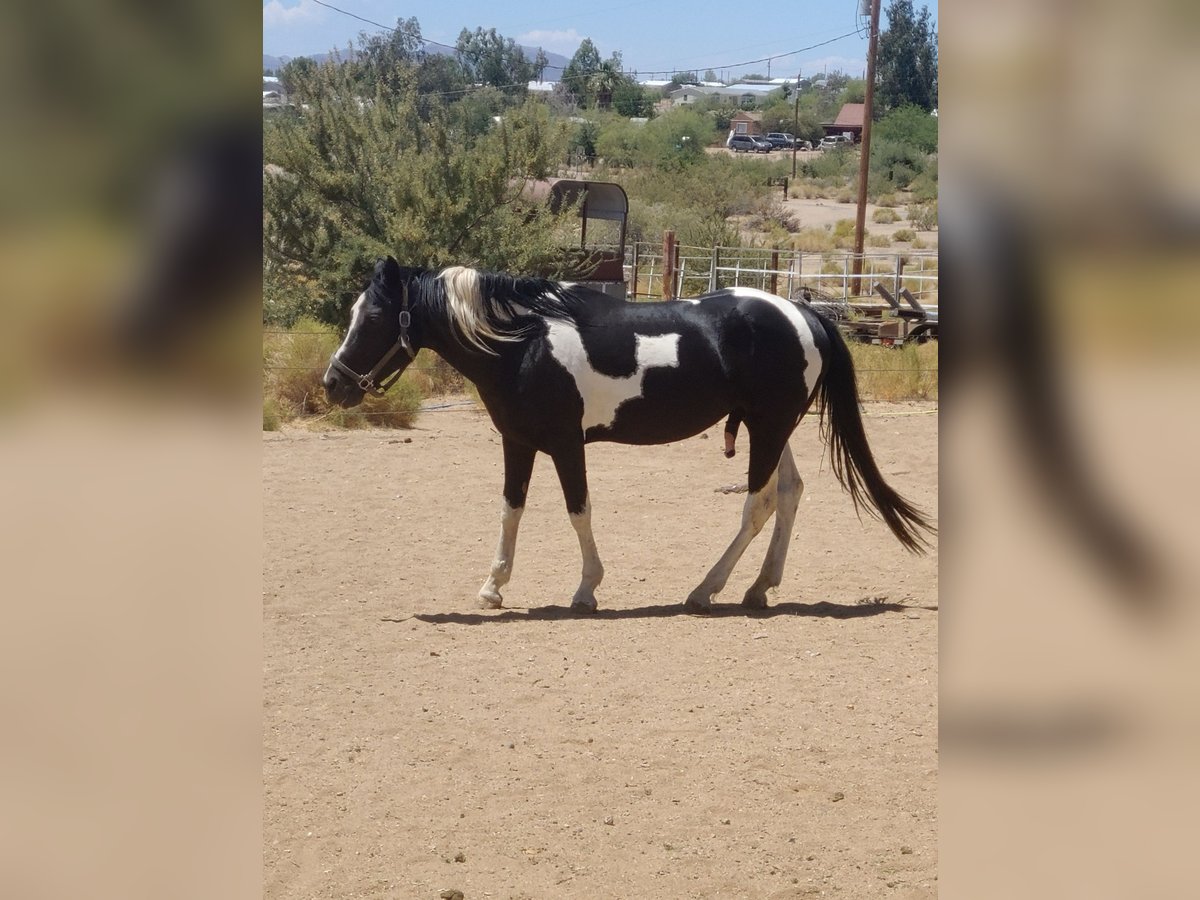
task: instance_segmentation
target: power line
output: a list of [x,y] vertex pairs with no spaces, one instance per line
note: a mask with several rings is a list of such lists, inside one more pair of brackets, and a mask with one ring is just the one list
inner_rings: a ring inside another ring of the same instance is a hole
[[[620,73],[628,77],[635,75],[665,75],[698,69],[732,69],[781,59],[824,46],[849,37],[861,36],[857,29],[826,40],[793,50],[743,62],[708,65],[698,64],[685,69],[679,67],[655,70],[637,69]],[[398,30],[395,26],[389,26],[363,17],[320,0],[311,0],[316,4],[349,17],[384,30],[394,32]],[[457,52],[458,48],[435,41],[422,38],[423,42]],[[471,88],[462,90],[434,92],[440,94],[453,94],[470,92]],[[502,85],[497,87],[513,87],[521,85]]]

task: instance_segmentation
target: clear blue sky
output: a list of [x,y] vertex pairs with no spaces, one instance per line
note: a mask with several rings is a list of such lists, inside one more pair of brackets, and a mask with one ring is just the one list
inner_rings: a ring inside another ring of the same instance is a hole
[[[402,3],[391,0],[328,0],[333,6],[389,26],[399,18],[417,17],[425,39],[453,45],[462,28],[494,28],[503,36],[570,57],[584,38],[591,38],[603,57],[620,50],[626,70],[636,70],[647,78],[652,70],[696,70],[700,76],[710,67],[721,77],[767,71],[767,62],[737,67],[732,64],[790,52],[838,37],[830,44],[771,61],[771,76],[839,70],[858,77],[864,71],[867,45],[865,24],[857,15],[858,0],[799,0],[795,2],[656,2],[652,0],[559,0],[550,3],[543,0],[423,0]],[[378,29],[307,0],[270,0],[263,4],[263,53],[292,56],[343,48],[362,32]],[[926,5],[937,23],[937,0],[912,0],[917,13]]]

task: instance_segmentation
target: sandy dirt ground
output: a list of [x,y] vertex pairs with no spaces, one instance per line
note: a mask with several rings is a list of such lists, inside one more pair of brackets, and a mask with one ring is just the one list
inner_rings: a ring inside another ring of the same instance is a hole
[[[830,198],[793,198],[783,199],[781,191],[776,194],[782,207],[792,214],[801,227],[834,227],[838,221],[846,219],[854,222],[856,215],[856,206],[855,202],[842,203]],[[891,208],[900,216],[897,222],[887,224],[874,222],[873,217],[879,206],[867,202],[865,227],[868,234],[893,236],[900,229],[912,229],[912,224],[908,222],[904,204]],[[748,165],[756,165],[759,161],[786,159],[789,163],[792,155],[790,151],[778,151],[767,154],[735,153],[723,147],[709,149],[709,153],[722,153],[730,155]],[[937,248],[939,231],[917,231],[921,240],[930,248]],[[824,151],[798,151],[797,165],[821,155]],[[906,243],[896,243],[890,250],[899,253],[910,246]]]
[[[684,614],[680,603],[734,536],[744,496],[717,490],[745,479],[746,447],[730,462],[720,453],[720,426],[683,443],[651,448],[592,445],[588,461],[596,538],[607,570],[595,616],[577,616],[566,608],[579,576],[579,552],[549,459],[538,457],[504,610],[480,611],[475,600],[499,535],[500,440],[485,414],[459,406],[424,414],[415,430],[265,433],[264,439],[264,894],[270,898],[439,898],[595,898],[928,898],[937,891],[937,555],[913,558],[874,519],[859,520],[823,460],[815,420],[804,421],[791,441],[806,486],[783,583],[766,611],[744,611],[738,601],[759,568],[770,525],[753,544],[709,617]],[[936,511],[938,421],[930,404],[869,404],[865,413],[869,439],[889,482],[928,511]]]

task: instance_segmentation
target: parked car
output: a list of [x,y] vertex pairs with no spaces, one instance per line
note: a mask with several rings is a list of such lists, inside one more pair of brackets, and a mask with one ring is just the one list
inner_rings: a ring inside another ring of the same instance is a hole
[[795,139],[793,135],[789,133],[767,133],[766,138],[772,145],[776,149],[792,149],[795,145]]
[[844,135],[828,135],[822,138],[818,145],[818,149],[825,150],[834,149],[852,146],[852,140]]
[[735,134],[728,139],[727,144],[728,147],[735,152],[758,152],[767,153],[772,149],[772,145],[764,139],[753,135]]
[[799,139],[795,141],[794,148],[798,150],[809,151],[813,149],[812,143],[807,140]]

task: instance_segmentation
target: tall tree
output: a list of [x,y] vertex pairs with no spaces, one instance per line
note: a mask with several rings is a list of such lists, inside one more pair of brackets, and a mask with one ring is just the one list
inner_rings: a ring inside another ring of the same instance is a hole
[[349,298],[378,257],[391,253],[408,264],[435,267],[459,263],[494,269],[553,275],[564,270],[554,234],[555,220],[545,206],[530,207],[519,199],[524,178],[545,178],[565,155],[565,125],[554,122],[543,104],[531,102],[507,112],[501,124],[488,127],[469,144],[462,140],[466,116],[440,108],[426,120],[419,113],[411,84],[394,93],[378,90],[371,103],[359,102],[360,87],[344,67],[325,66],[315,71],[304,87],[310,101],[303,116],[280,118],[264,125],[264,158],[286,173],[263,182],[264,262],[277,287],[311,291],[322,299],[316,314],[326,322],[345,322]]
[[493,27],[487,30],[477,27],[473,33],[463,28],[456,43],[459,61],[470,79],[479,84],[491,85],[511,94],[523,93],[534,74],[533,64],[527,59],[522,48],[511,38],[506,38],[498,34]]
[[382,86],[389,90],[397,90],[407,77],[407,72],[420,63],[424,56],[424,44],[418,20],[413,16],[408,19],[398,19],[394,28],[389,31],[370,34],[362,31],[359,36],[358,48],[353,61],[361,79],[370,87]]
[[534,68],[537,81],[541,82],[544,76],[544,72],[549,63],[549,59],[544,49],[539,47],[533,63]]
[[588,85],[589,89],[596,99],[597,106],[602,109],[611,108],[614,91],[625,81],[621,68],[621,62],[619,54],[615,53],[611,59],[603,61],[589,79]]
[[937,106],[938,84],[937,34],[933,26],[928,8],[924,7],[919,15],[914,12],[912,0],[892,0],[886,8],[887,28],[880,32],[876,62],[877,82],[875,99],[877,112],[881,113],[907,105],[914,105],[928,112]]
[[586,105],[590,95],[589,85],[591,77],[600,69],[601,56],[590,38],[585,38],[563,71],[562,81],[580,106]]

